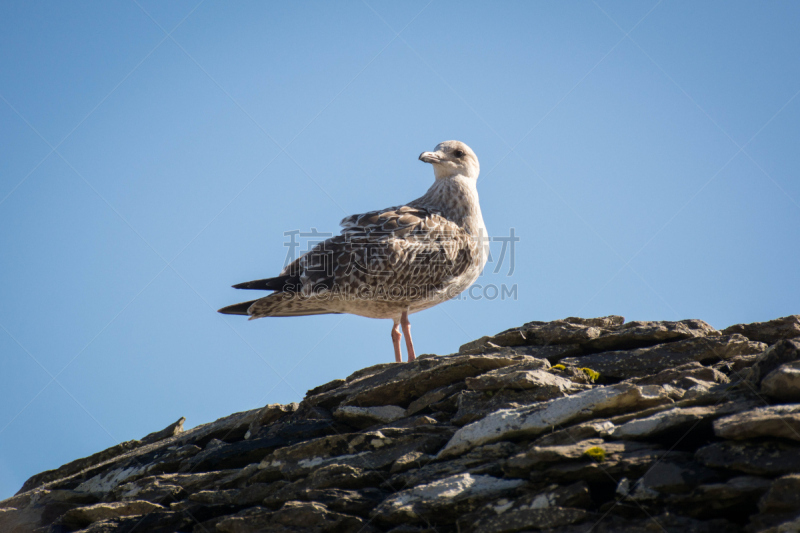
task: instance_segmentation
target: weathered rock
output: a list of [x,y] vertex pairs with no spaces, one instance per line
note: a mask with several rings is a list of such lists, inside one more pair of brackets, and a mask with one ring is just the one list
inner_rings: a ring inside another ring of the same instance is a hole
[[515,352],[520,353],[542,359],[546,359],[552,364],[556,364],[564,358],[580,355],[584,352],[579,344],[562,344],[558,345],[553,345],[531,346],[513,348]]
[[769,347],[764,353],[760,354],[748,371],[742,373],[750,383],[760,384],[763,378],[776,369],[785,364],[800,360],[800,338],[789,340],[782,340]]
[[459,382],[432,390],[426,393],[419,398],[413,401],[407,408],[407,416],[413,415],[461,391],[466,388],[466,384],[462,382]]
[[800,513],[800,474],[791,474],[775,479],[772,483],[768,490],[761,499],[758,504],[760,512],[765,513]]
[[702,430],[710,426],[713,421],[722,416],[753,406],[753,402],[729,402],[712,406],[698,407],[676,408],[663,411],[644,418],[634,419],[614,428],[609,435],[615,439],[644,439],[658,437],[666,433],[675,432],[683,434],[692,429]]
[[390,437],[380,431],[330,436],[279,449],[262,461],[260,469],[278,472],[282,478],[294,479],[307,475],[314,470],[333,463],[350,465],[358,468],[373,469],[388,467],[403,455],[415,451],[429,453],[438,449],[446,440],[451,433],[438,434],[422,433],[415,431],[400,434],[396,437]]
[[519,333],[524,340],[523,344],[542,345],[562,345],[577,344],[581,345],[600,336],[608,330],[607,326],[600,326],[563,320],[549,322],[530,322],[515,330],[509,330],[495,336],[501,345],[511,345],[509,344],[502,344],[505,337],[511,336],[515,333]]
[[740,476],[731,478],[724,482],[703,484],[698,486],[692,491],[682,494],[672,494],[663,500],[668,505],[674,508],[680,508],[682,513],[688,516],[705,519],[726,517],[731,518],[738,518],[740,522],[746,521],[746,517],[756,511],[755,504],[761,496],[770,487],[770,481],[763,478],[751,476]]
[[766,343],[771,345],[783,339],[791,339],[796,337],[800,337],[800,315],[792,315],[764,322],[759,322],[748,324],[736,324],[725,329],[721,332],[726,335],[735,334],[740,334],[752,340]]
[[506,475],[512,477],[529,477],[534,480],[561,483],[581,480],[608,481],[610,476],[617,477],[637,477],[667,453],[663,448],[647,444],[632,442],[605,442],[601,439],[591,439],[569,445],[542,447],[533,446],[527,451],[509,458],[504,467]]
[[163,511],[164,507],[147,501],[139,500],[134,501],[102,503],[78,508],[73,508],[66,512],[60,520],[62,524],[75,528],[82,528],[94,522],[114,518],[130,516],[137,516],[157,511]]
[[[669,512],[665,512],[657,515],[649,513],[641,518],[624,518],[607,514],[597,522],[592,522],[591,533],[737,533],[741,533],[741,528],[737,525],[721,519],[705,521],[701,521]],[[549,530],[549,533],[586,533],[586,524],[568,526]]]
[[216,530],[222,533],[252,533],[260,531],[268,531],[270,527],[270,519],[274,513],[268,509],[256,506],[240,512],[233,516],[228,517],[216,523]]
[[269,404],[259,410],[257,414],[253,418],[244,437],[246,440],[259,431],[262,426],[270,425],[280,419],[297,411],[299,403],[291,403],[286,405],[280,404]]
[[759,353],[767,349],[765,344],[751,341],[740,335],[730,336],[700,337],[649,347],[630,350],[605,352],[581,357],[564,358],[561,363],[587,367],[600,373],[602,377],[622,379],[652,375],[667,369],[693,362],[726,359],[739,355]]
[[610,316],[592,319],[587,319],[571,317],[566,319],[549,322],[529,322],[520,327],[506,330],[493,336],[486,336],[461,346],[459,353],[486,353],[491,350],[503,347],[513,347],[525,345],[539,345],[543,346],[566,345],[576,346],[580,343],[597,337],[603,333],[618,327],[624,322],[624,317]]
[[365,521],[358,517],[347,515],[329,510],[325,505],[315,502],[289,502],[285,504],[277,511],[272,514],[271,524],[299,528],[304,531],[311,532],[335,531],[343,533],[363,531],[367,533],[373,530]]
[[178,435],[174,440],[177,445],[193,444],[203,448],[211,439],[217,439],[227,442],[231,442],[243,439],[249,429],[250,425],[257,417],[261,409],[253,409],[253,410],[235,413],[210,423],[197,426]]
[[582,509],[551,506],[540,508],[527,506],[520,508],[514,508],[493,516],[489,515],[474,522],[465,521],[463,527],[459,530],[471,533],[511,533],[528,530],[552,530],[552,528],[584,522],[594,515]]
[[379,366],[376,372],[350,376],[345,384],[330,391],[308,397],[302,402],[311,405],[320,405],[326,407],[332,407],[339,404],[365,407],[386,405],[387,401],[394,405],[406,407],[415,399],[432,390],[494,369],[515,364],[520,356],[509,357],[488,355],[473,356],[472,355],[418,358],[414,362],[403,365]]
[[164,499],[173,496],[182,495],[183,491],[190,493],[205,489],[230,488],[230,484],[235,484],[239,478],[240,470],[233,469],[206,473],[184,474],[172,474],[144,477],[131,482],[124,483],[114,487],[112,492],[114,499],[123,501],[140,500],[152,501],[156,498]]
[[782,401],[788,401],[793,402],[800,401],[800,361],[794,361],[790,363],[783,364],[765,376],[761,383],[761,392],[764,394]]
[[383,524],[415,523],[427,520],[436,523],[447,519],[453,520],[463,513],[471,511],[488,500],[509,492],[523,485],[525,481],[500,479],[489,476],[474,476],[470,474],[459,474],[432,483],[401,491],[388,498],[375,509],[373,516],[376,521]]
[[392,405],[383,405],[385,406],[369,407],[343,406],[334,411],[334,417],[338,420],[358,428],[366,428],[378,424],[391,422],[403,418],[406,414],[406,409]]
[[684,461],[678,462],[667,459],[654,465],[639,479],[630,495],[631,499],[644,500],[671,494],[686,494],[701,484],[719,481],[720,477],[718,473],[693,461]]
[[301,531],[310,533],[335,532],[348,533],[361,531],[368,533],[375,531],[370,525],[360,518],[329,510],[324,504],[314,502],[288,501],[277,512],[261,507],[254,507],[240,512],[235,515],[223,519],[216,524],[216,530],[223,533],[254,533],[266,531],[281,533],[297,532]]
[[[751,525],[747,530],[750,531],[757,531],[760,533],[797,533],[800,529],[800,517],[784,516],[779,517],[777,521],[781,522],[771,527],[764,527],[765,525],[759,516],[755,516]],[[770,517],[774,515],[766,515]]]
[[80,472],[91,466],[98,465],[123,454],[142,445],[141,441],[133,440],[124,442],[85,458],[79,459],[66,464],[57,469],[45,471],[32,477],[25,482],[17,494],[26,492],[53,480],[61,479]]
[[[550,369],[550,363],[545,359],[527,358],[524,362],[484,373],[478,376],[466,378],[465,383],[470,390],[497,390],[506,388],[515,389],[529,389],[547,386],[552,387],[559,381],[550,378],[558,378],[545,370]],[[568,388],[572,383],[559,378],[565,382],[564,387]]]
[[639,377],[631,379],[631,382],[638,385],[666,385],[681,386],[677,383],[684,378],[692,378],[707,382],[716,383],[728,383],[730,380],[725,374],[713,368],[707,367],[695,361],[673,368],[668,368],[661,371],[654,375]]
[[49,530],[48,525],[69,510],[81,504],[96,503],[97,499],[89,495],[84,495],[85,500],[80,498],[80,494],[72,491],[52,491],[40,489],[19,494],[5,501],[0,506],[4,510],[0,512],[0,531],[14,533],[45,532]]
[[724,438],[738,440],[762,437],[778,437],[800,441],[800,405],[779,405],[775,406],[757,408],[734,414],[718,420],[714,422],[714,430],[717,436]]
[[[0,503],[0,531],[15,533],[60,533],[86,526],[82,533],[254,531],[389,531],[396,533],[452,533],[456,531],[525,531],[545,528],[552,533],[686,531],[711,533],[797,530],[800,445],[796,445],[800,405],[758,407],[758,389],[781,401],[795,401],[794,375],[800,368],[800,338],[779,340],[769,347],[736,335],[721,335],[701,321],[625,323],[620,316],[529,323],[472,344],[473,355],[420,356],[415,363],[375,365],[311,390],[301,404],[264,406],[181,432],[183,420],[141,439],[32,478],[33,488]],[[620,356],[619,372],[591,362]],[[597,381],[585,367],[603,373]],[[608,385],[631,373],[625,382]],[[548,369],[559,358],[564,364]]]
[[539,389],[523,390],[475,391],[463,391],[457,395],[457,411],[451,419],[451,423],[457,426],[462,426],[483,418],[487,415],[502,409],[514,409],[527,406],[551,399],[565,396],[559,388],[544,387]]
[[[198,521],[203,521],[207,518],[202,508],[193,508],[191,512],[179,511],[155,511],[140,515],[111,518],[95,522],[76,533],[130,533],[144,531],[148,533],[173,533],[179,531],[193,531]],[[225,509],[230,513],[233,509]]]
[[800,471],[800,447],[780,441],[747,442],[728,441],[710,444],[697,450],[695,456],[698,461],[707,466],[714,468],[720,468],[752,475],[763,476],[778,476]]
[[441,479],[461,474],[486,475],[497,477],[503,475],[501,464],[508,456],[516,454],[519,450],[518,446],[509,442],[500,442],[479,447],[455,459],[444,461],[436,462],[433,457],[421,458],[421,466],[391,476],[382,486],[388,490],[395,492],[402,489],[431,483]]
[[445,448],[439,453],[439,457],[446,457],[460,454],[478,445],[521,436],[535,436],[558,426],[582,419],[600,416],[611,413],[618,414],[634,409],[641,409],[655,405],[671,402],[666,395],[663,388],[656,386],[641,387],[625,384],[605,387],[600,387],[563,398],[558,398],[535,406],[498,411],[457,431]]
[[582,347],[586,352],[599,352],[603,351],[631,349],[650,346],[661,343],[672,342],[693,338],[720,335],[717,331],[702,320],[690,319],[676,322],[663,321],[659,322],[650,322],[634,321],[623,324],[617,328],[585,343]]
[[250,464],[259,462],[274,450],[284,445],[288,444],[287,439],[280,437],[267,437],[241,441],[230,444],[219,441],[212,441],[214,445],[209,447],[182,463],[179,469],[180,472],[202,472],[234,468],[240,468]]
[[760,355],[761,354],[752,354],[750,355],[746,355],[736,356],[732,358],[715,363],[712,367],[728,376],[731,379],[743,379],[747,370],[752,366]]
[[327,506],[330,510],[343,513],[359,516],[363,518],[368,518],[370,512],[374,509],[387,497],[387,493],[377,488],[365,488],[356,490],[330,489],[313,489],[307,490],[300,494],[302,499],[321,503]]
[[607,420],[593,420],[555,431],[537,438],[533,443],[534,446],[555,446],[572,444],[589,439],[600,437],[608,437],[616,426],[611,422]]

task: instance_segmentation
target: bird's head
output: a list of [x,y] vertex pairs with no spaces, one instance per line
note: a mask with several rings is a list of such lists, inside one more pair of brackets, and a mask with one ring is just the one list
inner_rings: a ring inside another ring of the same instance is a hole
[[480,167],[477,157],[470,147],[459,141],[446,141],[437,145],[433,152],[423,152],[419,157],[420,161],[433,164],[436,179],[444,178],[459,175],[474,179],[478,178]]

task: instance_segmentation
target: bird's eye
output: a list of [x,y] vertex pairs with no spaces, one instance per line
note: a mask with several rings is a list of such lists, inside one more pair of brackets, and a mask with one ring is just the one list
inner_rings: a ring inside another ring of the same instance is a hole
[[456,150],[455,152],[454,150],[454,155],[459,158],[463,157],[465,154],[464,152],[460,150]]

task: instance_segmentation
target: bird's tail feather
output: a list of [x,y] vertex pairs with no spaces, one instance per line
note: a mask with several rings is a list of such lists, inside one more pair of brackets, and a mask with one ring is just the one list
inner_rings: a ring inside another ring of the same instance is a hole
[[263,290],[271,290],[280,291],[285,290],[287,284],[291,285],[293,281],[300,281],[295,279],[297,276],[285,275],[276,277],[250,281],[233,285],[233,288],[240,289]]
[[242,315],[248,316],[248,310],[251,305],[258,300],[251,300],[253,301],[243,302],[227,306],[218,310],[218,312],[223,314]]
[[326,303],[314,297],[300,297],[296,295],[285,293],[276,293],[269,296],[256,300],[232,305],[219,310],[220,313],[229,314],[250,315],[250,320],[265,317],[280,317],[301,316],[325,314],[340,314],[336,311],[330,310]]

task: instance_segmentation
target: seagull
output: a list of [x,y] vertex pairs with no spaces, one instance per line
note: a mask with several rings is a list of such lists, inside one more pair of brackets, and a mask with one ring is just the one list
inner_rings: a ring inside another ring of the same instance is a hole
[[406,204],[346,217],[340,223],[342,233],[320,243],[285,267],[279,276],[237,284],[233,288],[275,291],[265,297],[224,307],[219,312],[256,318],[348,313],[371,318],[393,319],[391,335],[396,363],[401,363],[401,329],[405,340],[409,363],[416,358],[408,316],[455,297],[474,283],[482,271],[489,254],[488,238],[480,207],[476,184],[480,169],[477,157],[471,148],[459,141],[446,141],[437,145],[433,152],[423,152],[418,159],[433,166],[435,182],[423,196]]

